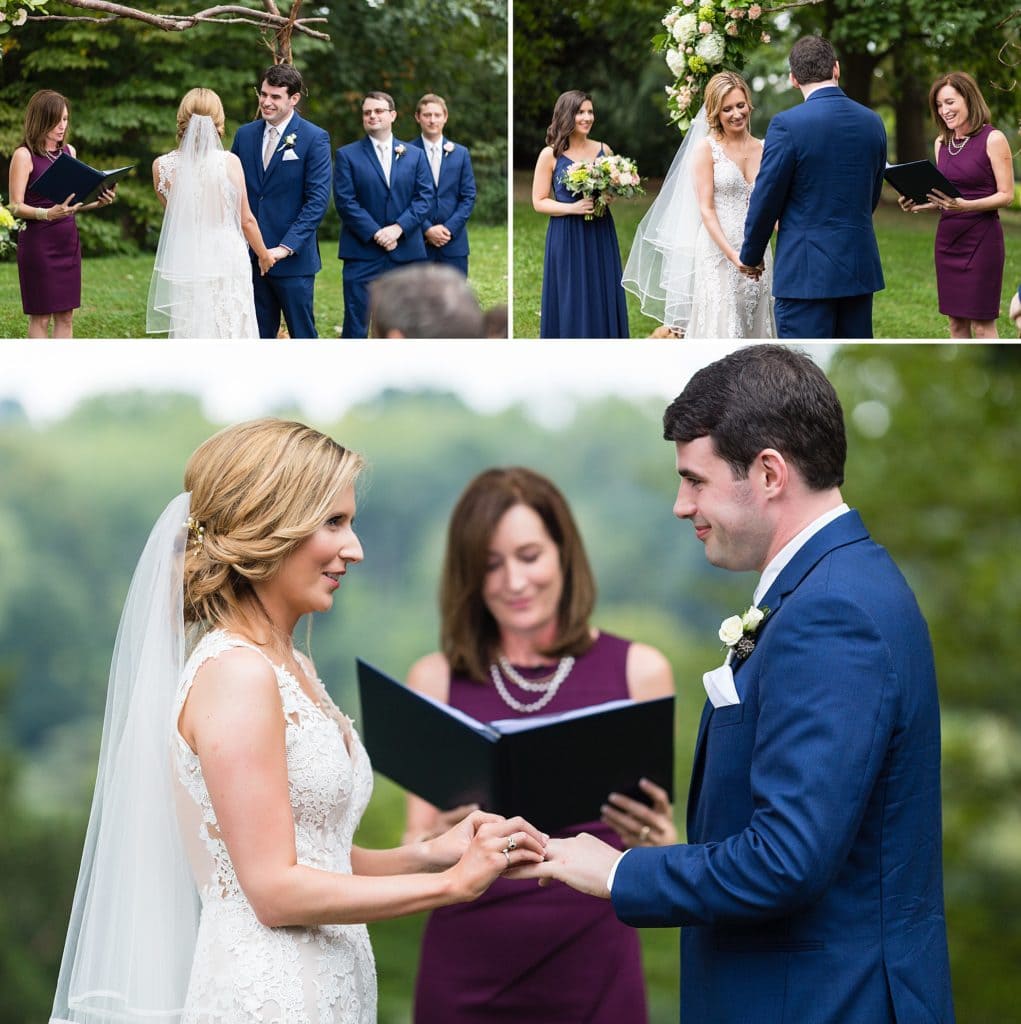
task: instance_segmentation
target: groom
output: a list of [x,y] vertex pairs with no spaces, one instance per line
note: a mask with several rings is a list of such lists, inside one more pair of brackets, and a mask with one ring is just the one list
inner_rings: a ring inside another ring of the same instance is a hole
[[726,622],[719,633],[732,652],[704,681],[709,695],[698,731],[687,809],[687,844],[618,851],[590,835],[548,842],[548,862],[516,874],[557,878],[593,895],[611,898],[618,918],[633,926],[682,926],[681,1020],[719,1024],[882,1024],[953,1021],[942,889],[939,707],[927,626],[904,577],[841,496],[846,446],[840,402],[825,375],[808,357],[780,344],[744,348],[698,371],[664,414],[665,437],[674,442],[680,483],[674,514],[691,523],[710,563],[729,570],[761,573],[745,623]]
[[750,200],[740,258],[745,273],[756,278],[775,224],[779,221],[774,267],[773,290],[778,337],[784,338],[872,338],[872,294],[885,286],[871,215],[879,202],[886,160],[886,133],[879,115],[848,98],[838,86],[840,67],[830,42],[818,36],[806,36],[796,41],[789,58],[791,83],[802,91],[805,102],[772,118],[766,135],[761,165]]
[[259,333],[262,338],[277,338],[282,311],[292,338],[317,338],[313,309],[314,280],[322,265],[316,232],[328,206],[331,176],[330,141],[326,131],[300,117],[296,109],[303,90],[302,75],[291,65],[277,65],[265,70],[259,90],[260,119],[240,127],[230,150],[240,158],[244,171],[249,205],[272,256],[277,262],[265,277],[253,261],[253,281]]

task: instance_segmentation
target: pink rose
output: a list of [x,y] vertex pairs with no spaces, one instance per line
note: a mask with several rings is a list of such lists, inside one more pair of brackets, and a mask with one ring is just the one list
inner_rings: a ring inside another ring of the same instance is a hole
[[769,33],[762,33],[761,38],[761,43],[771,43],[771,37]]
[[748,18],[751,20],[756,20],[760,18],[762,14],[762,9],[760,5],[754,4],[748,10]]
[[709,35],[712,31],[713,26],[707,21],[704,21],[699,24],[699,32],[704,35]]
[[725,29],[726,32],[729,36],[734,37],[738,35],[739,27],[736,21],[731,21],[726,24]]

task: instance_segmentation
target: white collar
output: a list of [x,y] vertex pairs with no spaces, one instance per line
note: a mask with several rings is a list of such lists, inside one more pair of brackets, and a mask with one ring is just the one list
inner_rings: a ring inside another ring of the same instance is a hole
[[389,133],[385,138],[377,138],[370,135],[369,138],[374,147],[377,148],[381,146],[388,149],[392,147],[394,138],[393,134]]
[[442,149],[444,141],[442,136],[434,143],[427,139],[424,134],[421,136],[424,147],[428,150],[435,146],[436,147]]
[[801,548],[817,533],[830,523],[851,510],[845,502],[827,511],[814,520],[785,545],[771,560],[764,569],[754,593],[753,603],[757,607],[780,573],[790,562]]
[[[293,110],[284,122],[274,127],[278,134],[278,138],[284,138],[287,128],[295,116]],[[271,126],[269,122],[265,120],[264,125],[264,135]]]

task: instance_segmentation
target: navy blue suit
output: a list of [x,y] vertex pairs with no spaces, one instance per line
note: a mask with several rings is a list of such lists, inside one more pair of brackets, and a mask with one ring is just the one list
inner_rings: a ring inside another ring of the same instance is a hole
[[879,202],[886,160],[886,134],[880,117],[833,86],[816,89],[805,102],[772,118],[766,135],[761,165],[750,200],[740,258],[748,266],[760,266],[775,224],[779,220],[773,275],[773,288],[778,334],[781,338],[872,337],[871,311],[873,293],[885,287],[871,215]]
[[619,918],[635,926],[682,926],[681,1020],[710,1024],[951,1024],[953,1017],[942,888],[939,707],[928,629],[909,587],[885,550],[871,540],[858,514],[851,510],[817,532],[784,568],[760,604],[770,611],[758,631],[755,650],[733,673],[741,704],[715,709],[707,702],[700,724],[688,802],[687,845],[631,849],[619,863],[611,897]]
[[[371,139],[365,137],[336,150],[334,182],[334,200],[342,225],[338,256],[343,260],[344,316],[342,336],[346,338],[365,338],[368,332],[368,285],[375,278],[395,267],[427,259],[421,225],[430,207],[433,187],[431,174],[423,151],[393,137],[389,187]],[[394,251],[388,253],[372,239],[379,229],[394,223],[399,224],[403,232]]]
[[[268,248],[285,245],[293,254],[279,261],[263,278],[255,261],[252,265],[257,318],[261,338],[276,338],[282,311],[292,338],[317,337],[313,307],[314,279],[322,265],[316,232],[328,206],[331,180],[330,140],[327,132],[293,113],[266,170],[263,166],[264,121],[259,119],[239,127],[230,150],[242,160],[249,204]],[[285,141],[294,134],[293,146]]]
[[[434,246],[426,240],[426,249],[429,260],[454,266],[467,276],[469,247],[466,225],[474,207],[477,192],[470,155],[466,147],[451,142],[443,135],[440,147],[452,146],[450,153],[444,149],[441,160],[438,186],[434,185],[431,207],[422,225],[423,233],[436,224],[444,226],[451,232],[451,239],[443,246]],[[419,135],[410,143],[425,151],[425,140]],[[429,167],[430,179],[433,173]]]

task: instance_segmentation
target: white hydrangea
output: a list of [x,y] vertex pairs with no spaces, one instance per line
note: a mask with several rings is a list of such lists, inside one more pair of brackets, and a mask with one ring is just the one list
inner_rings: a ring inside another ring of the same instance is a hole
[[675,77],[680,77],[685,71],[687,67],[687,62],[683,53],[676,49],[672,48],[668,48],[665,54],[665,58],[669,68]]
[[675,22],[672,29],[673,38],[680,44],[685,44],[693,40],[698,32],[698,21],[696,13],[690,13],[680,16]]
[[702,57],[708,65],[717,65],[722,62],[725,51],[725,41],[722,35],[716,32],[702,37],[696,45],[695,49],[697,55]]

